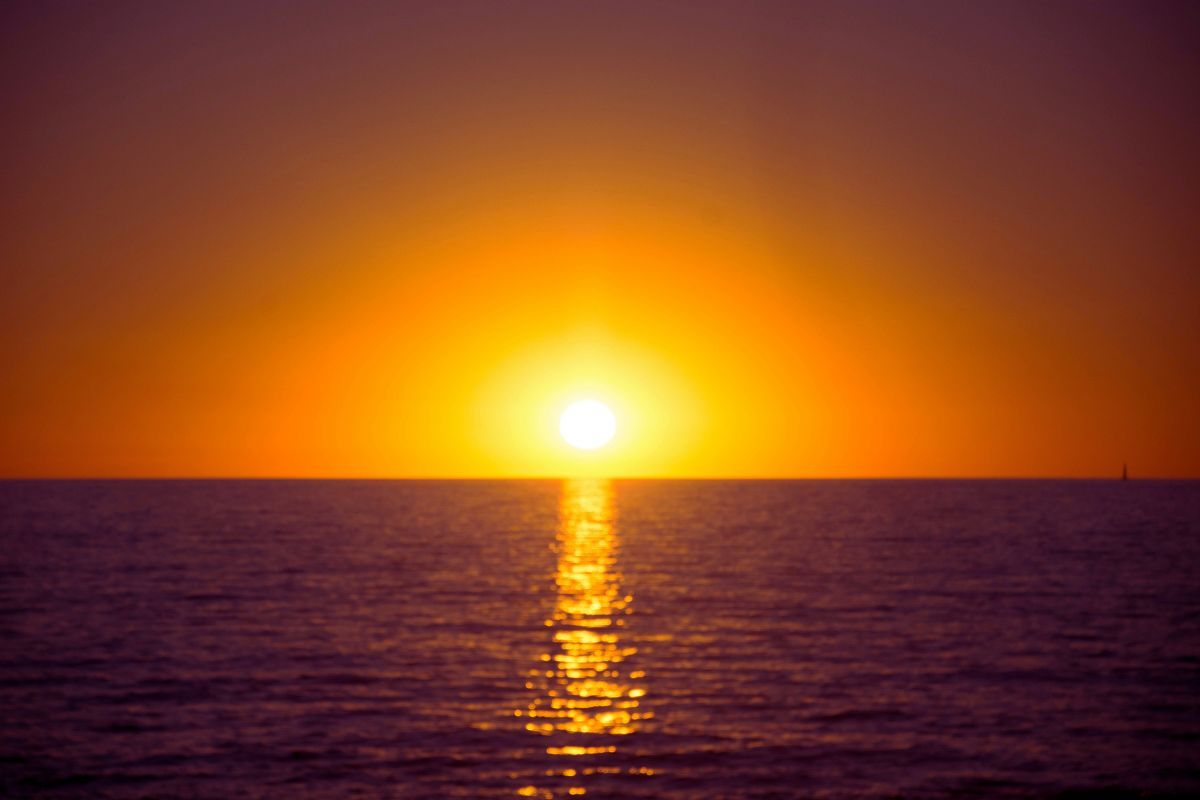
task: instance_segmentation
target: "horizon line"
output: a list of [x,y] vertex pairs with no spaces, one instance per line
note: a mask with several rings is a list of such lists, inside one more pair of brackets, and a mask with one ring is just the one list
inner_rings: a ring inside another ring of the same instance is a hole
[[[295,481],[407,481],[411,482],[458,481],[556,481],[586,478],[600,478],[619,481],[775,481],[783,482],[820,481],[1025,481],[1103,480],[1122,482],[1122,476],[1110,474],[1060,475],[839,475],[813,476],[695,475],[666,476],[658,475],[436,475],[423,476],[345,475],[334,476],[274,475],[229,475],[199,474],[195,475],[0,475],[0,481]],[[1200,475],[1147,475],[1127,477],[1127,481],[1168,480],[1191,481],[1200,480]]]

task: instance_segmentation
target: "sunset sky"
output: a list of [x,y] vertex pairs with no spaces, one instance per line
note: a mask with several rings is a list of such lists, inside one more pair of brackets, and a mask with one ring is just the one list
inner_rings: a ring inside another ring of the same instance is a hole
[[[1200,476],[1200,5],[1180,2],[489,2],[6,3],[0,13],[3,102],[0,264],[0,473],[10,476],[213,476],[422,477],[560,475],[806,477],[907,476],[1114,476]],[[596,451],[575,451],[558,436],[558,413],[581,397],[606,402],[619,422],[614,440]]]

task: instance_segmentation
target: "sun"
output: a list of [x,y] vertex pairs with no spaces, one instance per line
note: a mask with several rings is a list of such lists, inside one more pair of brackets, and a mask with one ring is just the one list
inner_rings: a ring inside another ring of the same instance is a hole
[[595,400],[587,399],[574,402],[565,409],[560,417],[559,430],[564,440],[570,445],[579,449],[590,450],[602,447],[612,439],[616,431],[616,420],[611,410],[604,404]]

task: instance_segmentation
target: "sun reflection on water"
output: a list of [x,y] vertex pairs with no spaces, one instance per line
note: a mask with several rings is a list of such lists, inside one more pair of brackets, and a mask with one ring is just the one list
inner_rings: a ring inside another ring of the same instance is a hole
[[[536,694],[526,707],[513,712],[526,720],[525,729],[545,737],[545,753],[572,760],[547,774],[565,777],[626,772],[622,768],[600,762],[616,753],[621,738],[635,732],[653,713],[641,708],[641,698],[646,694],[643,672],[628,669],[625,662],[637,649],[622,642],[621,632],[631,611],[632,596],[623,592],[617,558],[620,544],[613,525],[612,483],[603,479],[577,479],[564,482],[555,548],[558,555],[554,614],[544,623],[553,633],[550,647],[530,674],[526,686]],[[554,797],[554,790],[527,786],[518,791],[525,796]],[[587,790],[579,784],[562,787],[564,795],[583,795]],[[636,769],[630,771],[644,776],[650,770]]]

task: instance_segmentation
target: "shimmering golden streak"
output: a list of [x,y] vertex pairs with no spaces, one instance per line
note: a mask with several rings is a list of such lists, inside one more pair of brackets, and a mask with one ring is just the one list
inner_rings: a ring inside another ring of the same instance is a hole
[[[646,675],[640,670],[625,672],[624,661],[638,651],[635,647],[621,645],[619,631],[631,610],[632,596],[623,592],[617,564],[618,541],[613,528],[611,484],[602,480],[579,480],[565,483],[560,512],[561,522],[555,545],[558,555],[555,608],[545,625],[553,629],[552,650],[539,656],[542,667],[530,670],[526,687],[537,692],[528,707],[514,710],[514,716],[526,719],[525,730],[537,735],[583,735],[590,741],[556,742],[544,748],[548,755],[574,757],[604,755],[616,752],[615,740],[606,738],[633,734],[643,720],[653,717],[652,712],[641,710],[639,700],[647,691],[637,681]],[[568,777],[606,772],[623,772],[619,768],[573,767],[547,774]],[[552,796],[556,793],[530,786],[527,796]],[[653,771],[640,767],[629,774],[648,775]],[[573,786],[568,793],[583,794],[583,786]]]

